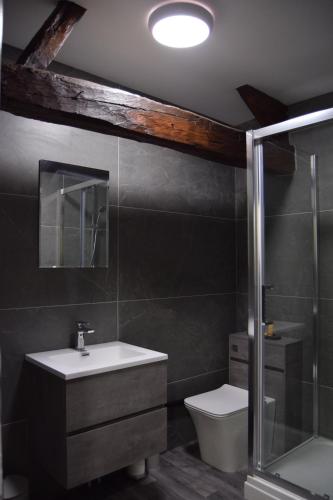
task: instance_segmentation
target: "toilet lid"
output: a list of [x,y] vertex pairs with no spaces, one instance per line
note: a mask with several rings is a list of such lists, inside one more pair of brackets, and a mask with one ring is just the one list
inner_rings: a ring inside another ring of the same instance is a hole
[[248,391],[240,388],[226,384],[216,390],[211,391],[188,398],[184,401],[185,405],[192,408],[216,417],[221,417],[235,413],[248,408]]

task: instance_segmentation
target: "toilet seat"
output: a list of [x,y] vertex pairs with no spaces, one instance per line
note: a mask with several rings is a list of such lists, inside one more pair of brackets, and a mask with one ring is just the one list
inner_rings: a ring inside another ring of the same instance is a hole
[[185,399],[184,403],[187,408],[197,411],[205,415],[216,418],[224,418],[248,410],[248,391],[237,387],[225,384],[218,389]]

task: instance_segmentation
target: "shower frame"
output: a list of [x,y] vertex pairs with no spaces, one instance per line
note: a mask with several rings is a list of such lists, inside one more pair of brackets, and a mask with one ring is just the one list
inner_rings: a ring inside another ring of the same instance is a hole
[[[263,427],[264,377],[263,340],[264,325],[262,320],[263,304],[262,290],[265,283],[265,239],[264,216],[264,170],[263,141],[278,134],[291,132],[309,126],[328,121],[333,119],[333,107],[325,110],[307,114],[255,130],[250,130],[246,132],[247,154],[248,245],[248,326],[250,361],[249,384],[249,473],[261,477],[276,486],[285,488],[291,492],[300,495],[311,496],[308,491],[294,484],[265,472],[263,468]],[[317,221],[316,211],[313,210],[313,228],[314,250],[313,256],[314,274],[314,293],[313,314],[314,320],[313,395],[313,436],[318,435],[318,338],[317,334],[318,308],[318,254]],[[310,156],[311,165],[311,176],[312,206],[315,207],[317,202],[316,192],[317,188],[316,161],[316,156]]]

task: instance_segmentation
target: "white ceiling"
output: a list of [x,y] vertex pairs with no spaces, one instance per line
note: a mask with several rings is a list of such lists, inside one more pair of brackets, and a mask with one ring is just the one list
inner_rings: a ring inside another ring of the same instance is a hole
[[[333,91],[333,65],[332,61],[333,43],[333,0],[204,0],[215,13],[215,26],[211,38],[201,46],[189,49],[171,49],[158,45],[152,38],[147,28],[147,17],[152,8],[161,2],[157,0],[75,0],[88,11],[75,28],[56,60],[151,95],[161,98],[232,124],[238,124],[253,117],[242,102],[235,89],[242,84],[250,84],[288,104]],[[57,3],[53,0],[5,0],[4,42],[22,49],[39,28]]]

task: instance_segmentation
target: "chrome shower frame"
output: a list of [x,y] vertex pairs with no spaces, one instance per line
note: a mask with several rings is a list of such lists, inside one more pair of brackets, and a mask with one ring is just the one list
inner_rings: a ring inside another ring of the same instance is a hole
[[[248,328],[250,351],[249,391],[249,474],[260,476],[279,487],[283,487],[296,494],[311,498],[311,494],[306,490],[264,471],[262,453],[264,448],[263,417],[264,385],[263,377],[264,371],[263,349],[262,294],[262,288],[265,283],[264,192],[264,173],[263,140],[278,134],[294,131],[309,126],[325,122],[333,119],[333,107],[325,110],[311,113],[273,125],[254,130],[250,130],[246,132],[247,153],[248,257]],[[313,308],[314,322],[314,346],[313,369],[314,398],[313,431],[315,437],[318,433],[318,337],[316,333],[318,322],[318,263],[317,220],[315,212],[313,216],[314,240],[314,304]],[[311,162],[312,196],[313,208],[317,202],[316,193],[317,188],[316,157],[312,154]]]
[[[3,498],[3,458],[2,434],[0,431],[0,500],[4,499]],[[3,32],[3,0],[0,0],[0,67],[2,60],[2,54]],[[0,349],[0,408],[2,411],[2,354]],[[0,90],[1,88],[1,73],[0,75]],[[0,93],[0,104],[1,102],[1,91]],[[0,425],[1,423],[1,417],[0,418]],[[1,430],[1,424],[0,427]],[[1,415],[1,411],[0,414]]]

